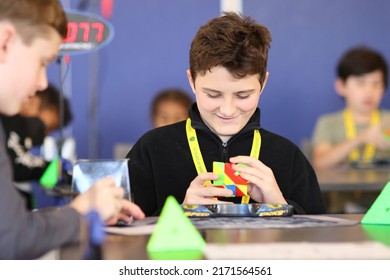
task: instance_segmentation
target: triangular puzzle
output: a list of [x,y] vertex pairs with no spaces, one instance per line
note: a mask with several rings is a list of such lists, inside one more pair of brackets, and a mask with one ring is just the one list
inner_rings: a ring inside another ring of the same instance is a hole
[[388,182],[379,195],[367,212],[360,223],[364,224],[390,225],[390,182]]
[[59,178],[59,160],[60,159],[56,158],[51,161],[42,175],[39,181],[41,185],[45,188],[50,189],[54,187],[57,183]]
[[169,196],[165,203],[155,229],[147,245],[147,251],[152,258],[165,259],[182,259],[193,258],[194,255],[199,256],[205,247],[205,241],[192,223],[189,218],[184,215],[184,212],[179,204],[173,196]]
[[390,227],[389,225],[367,224],[363,224],[362,227],[365,233],[372,239],[383,243],[390,247]]

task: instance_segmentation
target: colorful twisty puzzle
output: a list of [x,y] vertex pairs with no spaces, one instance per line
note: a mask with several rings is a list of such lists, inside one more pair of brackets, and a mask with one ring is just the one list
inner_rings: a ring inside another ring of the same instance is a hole
[[232,167],[232,163],[217,162],[213,162],[213,173],[218,174],[220,179],[213,181],[213,186],[221,188],[226,188],[232,190],[233,194],[232,198],[233,197],[241,197],[247,195],[247,181],[242,178],[237,173]]

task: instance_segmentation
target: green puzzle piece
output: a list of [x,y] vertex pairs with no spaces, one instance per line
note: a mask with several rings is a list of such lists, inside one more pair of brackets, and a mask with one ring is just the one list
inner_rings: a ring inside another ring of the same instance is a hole
[[220,185],[224,185],[224,163],[222,162],[213,162],[213,173],[220,175],[218,179],[213,181],[213,183],[215,186]]
[[196,255],[196,259],[202,256],[202,252],[206,244],[204,240],[189,218],[184,215],[184,212],[179,204],[173,196],[169,196],[165,203],[155,229],[147,245],[147,250],[151,258],[158,259],[193,259]]
[[372,205],[363,218],[361,222],[363,224],[389,225],[390,225],[390,182],[388,182],[379,195]]
[[367,224],[363,224],[362,227],[366,234],[372,239],[383,243],[390,247],[390,226],[388,225]]
[[52,188],[57,184],[59,176],[59,159],[57,158],[50,162],[50,163],[42,175],[39,181],[42,186],[47,189],[51,189]]

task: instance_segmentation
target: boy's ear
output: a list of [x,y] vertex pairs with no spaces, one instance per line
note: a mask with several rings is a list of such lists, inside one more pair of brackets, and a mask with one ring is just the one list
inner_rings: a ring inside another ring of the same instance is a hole
[[344,97],[345,97],[345,81],[341,80],[343,79],[338,78],[338,80],[337,78],[334,84],[335,90],[338,94],[339,96]]
[[7,23],[2,23],[0,26],[0,63],[4,62],[6,58],[9,51],[10,44],[14,35],[16,34],[16,30],[15,29],[11,24]]
[[189,69],[187,69],[187,75],[189,83],[194,94],[196,95],[194,80],[193,81],[191,73]]
[[269,73],[267,70],[265,78],[263,82],[262,87],[260,91],[260,95],[262,93],[265,87],[269,77]]

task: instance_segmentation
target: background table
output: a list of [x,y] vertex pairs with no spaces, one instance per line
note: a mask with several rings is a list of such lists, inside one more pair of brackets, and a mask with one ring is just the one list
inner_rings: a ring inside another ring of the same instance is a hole
[[366,168],[367,169],[361,168],[360,169],[351,167],[344,166],[342,167],[332,169],[316,170],[316,172],[321,191],[325,192],[334,191],[381,191],[390,179],[390,167]]
[[329,213],[365,213],[376,199],[382,190],[390,180],[390,166],[382,166],[374,168],[356,168],[349,166],[342,166],[332,169],[316,170],[317,178]]

